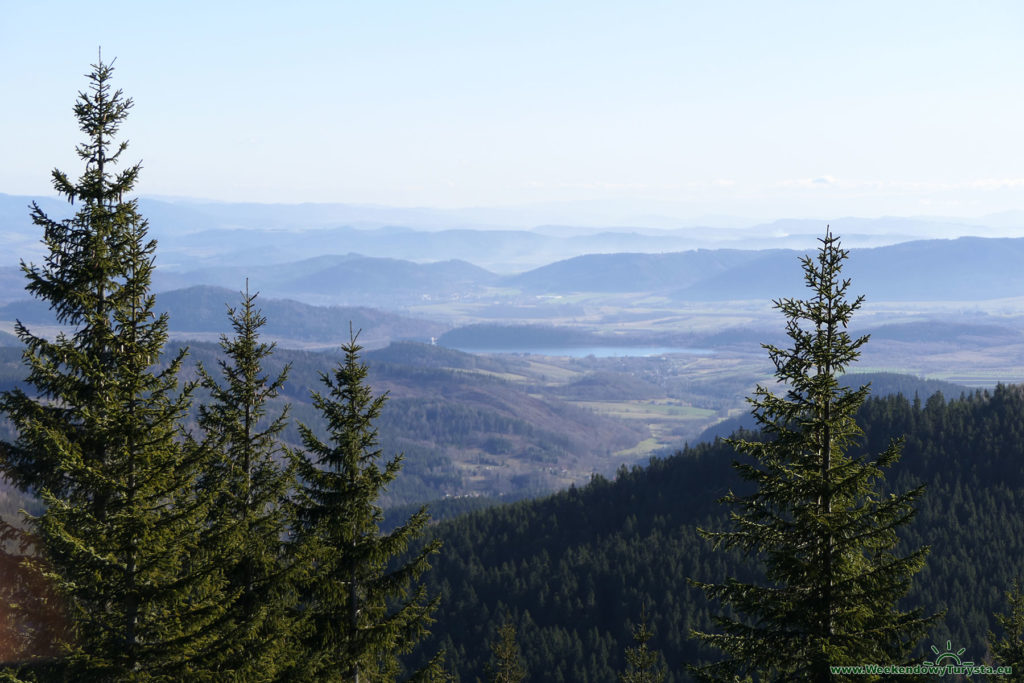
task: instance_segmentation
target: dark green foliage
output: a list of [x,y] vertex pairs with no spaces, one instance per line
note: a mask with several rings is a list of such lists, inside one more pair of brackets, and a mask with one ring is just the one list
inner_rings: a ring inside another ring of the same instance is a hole
[[271,380],[263,367],[275,347],[260,341],[260,330],[267,320],[255,307],[256,294],[245,292],[240,307],[227,309],[234,332],[232,339],[222,335],[220,345],[227,359],[218,361],[221,379],[214,378],[201,363],[197,369],[211,400],[200,406],[198,420],[203,433],[207,457],[197,493],[210,503],[207,532],[209,546],[226,578],[223,597],[227,613],[219,625],[222,646],[216,658],[216,671],[248,681],[272,680],[294,653],[288,652],[289,614],[293,600],[282,543],[289,526],[286,503],[294,482],[291,453],[277,441],[287,422],[287,407],[274,418],[268,416],[268,401],[276,398],[288,375],[287,365]]
[[515,626],[506,620],[498,630],[497,640],[491,644],[491,649],[493,660],[490,666],[489,680],[493,683],[519,683],[526,678],[526,671],[522,664],[520,648],[517,641]]
[[1011,589],[1007,594],[1009,612],[1005,614],[997,614],[996,618],[1003,632],[1002,637],[997,637],[991,632],[987,633],[994,660],[998,666],[1011,666],[1015,673],[1008,680],[1017,681],[1024,680],[1024,594],[1022,594],[1020,582],[1015,579]]
[[697,656],[686,635],[690,624],[703,623],[699,592],[686,585],[685,576],[711,577],[733,571],[740,563],[706,553],[692,526],[713,511],[716,485],[728,471],[728,449],[705,446],[694,452],[621,473],[614,483],[597,476],[591,484],[536,501],[525,501],[481,511],[438,525],[436,535],[444,540],[445,548],[428,577],[432,591],[440,591],[442,598],[431,644],[444,645],[463,682],[485,676],[490,653],[479,645],[495,641],[497,627],[504,619],[516,626],[526,668],[544,681],[615,680],[625,666],[623,651],[632,640],[628,625],[648,603],[654,635],[648,646],[664,653],[669,667],[668,681],[677,681],[684,662]]
[[816,258],[805,257],[802,262],[810,299],[781,299],[775,303],[785,316],[792,348],[766,346],[785,394],[780,396],[759,385],[752,400],[753,413],[766,438],[735,441],[736,450],[752,459],[734,464],[741,477],[755,488],[743,496],[729,493],[721,501],[732,508],[730,531],[702,532],[719,549],[738,549],[763,561],[766,584],[729,578],[724,582],[700,584],[707,594],[743,616],[723,615],[714,620],[721,632],[694,631],[696,636],[727,654],[725,660],[695,668],[697,676],[711,680],[732,680],[738,675],[756,674],[761,680],[833,680],[829,665],[872,663],[905,663],[933,618],[923,618],[921,610],[902,611],[897,604],[909,589],[911,578],[923,567],[926,549],[898,557],[896,530],[909,522],[922,486],[899,496],[883,497],[877,491],[884,471],[900,458],[900,444],[892,441],[875,460],[846,454],[862,434],[854,416],[869,391],[866,386],[855,390],[841,385],[838,377],[855,361],[868,337],[851,338],[845,329],[863,299],[847,300],[848,281],[840,276],[846,253],[828,232]]
[[[728,521],[717,500],[735,480],[730,465],[737,453],[722,441],[687,449],[678,455],[620,473],[613,483],[601,478],[547,498],[495,507],[439,524],[433,531],[446,545],[426,578],[431,591],[443,596],[428,646],[445,646],[463,682],[483,677],[490,652],[479,644],[491,642],[506,611],[518,629],[526,668],[552,681],[613,680],[626,666],[621,653],[634,642],[626,625],[647,605],[653,636],[648,645],[664,654],[668,682],[690,680],[684,665],[712,661],[719,655],[688,636],[690,629],[711,630],[712,605],[685,578],[714,583],[729,575],[749,582],[759,578],[758,568],[738,552],[714,552],[695,532],[695,527],[723,527]],[[1024,388],[1000,387],[946,403],[940,395],[923,402],[897,396],[867,400],[856,417],[865,434],[850,452],[853,458],[885,449],[894,434],[907,434],[903,458],[889,471],[882,494],[928,484],[915,517],[898,534],[907,547],[932,546],[934,555],[916,578],[906,603],[947,613],[917,648],[922,659],[949,639],[976,663],[985,660],[987,631],[998,629],[992,614],[1007,611],[1004,594],[1024,562]],[[736,494],[751,490],[741,482]]]
[[[422,534],[429,517],[423,507],[403,524],[385,535],[378,529],[383,517],[377,501],[384,488],[395,478],[401,466],[401,455],[383,462],[374,423],[379,417],[387,395],[374,396],[366,382],[367,368],[359,359],[360,348],[354,335],[342,348],[346,357],[331,374],[321,374],[327,394],[314,393],[312,401],[327,423],[328,440],[321,440],[309,427],[300,427],[306,451],[299,460],[300,485],[295,534],[296,553],[304,571],[302,607],[307,629],[301,676],[313,680],[392,681],[400,671],[399,655],[409,652],[426,633],[438,599],[428,600],[426,590],[418,579],[428,567],[429,555],[438,551],[439,542],[430,542],[403,562],[396,559]],[[440,660],[436,657],[427,668],[436,673]]]
[[112,142],[133,103],[109,85],[113,67],[100,61],[92,69],[89,88],[80,95],[74,111],[87,140],[76,149],[86,168],[76,183],[59,171],[52,172],[55,190],[80,207],[73,218],[55,222],[34,205],[31,219],[43,230],[47,253],[43,266],[23,265],[28,291],[49,305],[66,330],[50,340],[17,324],[33,396],[17,387],[3,395],[2,406],[18,431],[17,441],[5,447],[4,472],[17,486],[42,498],[47,510],[28,523],[47,565],[47,573],[66,608],[73,629],[58,669],[73,680],[162,680],[202,676],[193,666],[210,643],[206,628],[218,615],[216,574],[203,570],[206,557],[197,544],[205,503],[190,496],[195,478],[194,455],[179,438],[178,423],[189,406],[189,390],[179,391],[177,377],[184,351],[160,369],[154,368],[167,339],[167,317],[154,315],[150,284],[155,246],[134,201],[124,201],[138,177],[139,164],[112,172],[127,144]]
[[648,619],[645,606],[641,613],[641,621],[633,630],[634,645],[626,650],[626,670],[618,676],[621,683],[660,683],[665,680],[666,671],[658,652],[650,649],[648,643],[653,636],[648,625]]

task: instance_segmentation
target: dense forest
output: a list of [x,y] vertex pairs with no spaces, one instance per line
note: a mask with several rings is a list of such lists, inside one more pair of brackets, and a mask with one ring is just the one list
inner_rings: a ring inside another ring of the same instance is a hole
[[[727,513],[716,499],[742,485],[729,465],[738,455],[721,439],[621,472],[612,480],[597,476],[590,484],[545,498],[481,511],[439,524],[432,532],[445,546],[428,577],[431,588],[443,595],[433,638],[454,654],[464,681],[482,675],[489,657],[487,647],[506,615],[516,625],[527,669],[539,680],[612,681],[623,666],[632,628],[645,605],[655,634],[650,643],[666,657],[672,681],[689,680],[684,666],[714,656],[690,636],[690,629],[708,629],[713,606],[688,581],[757,575],[747,556],[713,552],[709,543],[697,535],[697,528],[723,528]],[[1024,457],[1024,387],[1002,386],[948,402],[940,393],[925,400],[897,395],[868,400],[856,417],[866,433],[856,452],[878,451],[894,435],[906,435],[904,455],[887,480],[887,489],[904,491],[923,483],[927,486],[914,519],[900,534],[904,547],[930,546],[931,552],[904,603],[946,613],[919,648],[919,654],[949,639],[980,662],[988,653],[987,631],[1000,632],[993,615],[1007,611],[1006,593],[1024,566]]]

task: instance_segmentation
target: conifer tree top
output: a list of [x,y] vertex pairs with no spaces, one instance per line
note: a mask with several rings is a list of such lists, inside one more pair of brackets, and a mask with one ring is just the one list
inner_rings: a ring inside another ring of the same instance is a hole
[[125,194],[133,188],[141,167],[138,162],[116,175],[111,175],[108,166],[118,165],[122,154],[128,147],[128,141],[115,142],[115,138],[134,103],[131,98],[126,98],[120,89],[112,91],[110,82],[114,71],[114,60],[105,64],[100,56],[87,76],[89,83],[87,90],[80,92],[74,110],[80,130],[87,135],[88,140],[76,146],[76,153],[85,164],[85,169],[77,184],[72,184],[64,172],[54,169],[53,176],[55,189],[72,203],[77,199],[87,203],[108,203],[120,202]]
[[697,637],[726,653],[727,659],[692,670],[704,680],[729,680],[753,673],[762,680],[832,680],[829,666],[878,662],[903,663],[934,617],[924,618],[919,610],[902,611],[898,606],[914,575],[923,567],[927,548],[896,556],[896,529],[909,522],[922,488],[884,498],[876,490],[885,469],[900,457],[901,441],[895,440],[873,460],[847,453],[862,433],[854,418],[868,391],[867,385],[854,390],[840,385],[839,376],[858,356],[868,336],[853,338],[847,330],[853,313],[861,306],[864,297],[847,298],[850,281],[842,277],[842,265],[848,254],[828,230],[816,257],[803,257],[802,264],[810,296],[804,299],[778,299],[774,305],[785,315],[790,347],[766,345],[782,395],[760,385],[749,400],[763,438],[730,442],[746,458],[733,465],[754,490],[744,496],[731,492],[721,500],[731,507],[731,530],[700,532],[718,548],[736,548],[762,560],[765,582],[756,584],[729,579],[719,584],[699,584],[708,596],[730,606],[745,618],[717,617],[720,633],[694,633]]
[[207,568],[200,546],[205,501],[195,497],[196,451],[182,435],[181,423],[190,406],[192,385],[179,386],[178,375],[186,351],[161,359],[167,336],[167,316],[154,314],[155,299],[150,289],[156,243],[147,237],[147,224],[126,194],[133,188],[141,165],[114,172],[127,145],[116,136],[133,103],[111,85],[113,66],[98,59],[73,110],[87,139],[75,148],[86,167],[76,182],[57,169],[52,173],[55,189],[78,207],[73,217],[55,221],[33,204],[32,221],[42,229],[46,255],[42,265],[23,265],[29,292],[49,306],[65,329],[49,339],[17,324],[28,374],[25,385],[0,394],[0,407],[16,428],[17,440],[0,451],[4,473],[21,488],[41,496],[46,511],[27,520],[50,566],[47,571],[72,623],[73,636],[65,645],[63,680],[196,680],[189,672],[201,653],[211,646],[210,626],[223,612],[215,600],[222,578]]

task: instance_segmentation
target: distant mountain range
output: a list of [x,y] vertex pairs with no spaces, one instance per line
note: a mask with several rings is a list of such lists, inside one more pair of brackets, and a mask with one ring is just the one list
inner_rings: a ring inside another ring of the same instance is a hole
[[248,278],[252,288],[313,303],[359,303],[397,308],[436,299],[448,299],[466,292],[475,292],[498,281],[500,276],[466,262],[455,260],[423,264],[387,258],[366,257],[355,254],[331,256],[322,256],[300,261],[258,267],[234,266],[212,267],[187,272],[157,271],[153,284],[158,291],[202,284],[239,290]]
[[[756,251],[723,249],[654,254],[634,253],[596,254],[574,257],[519,274],[502,276],[460,260],[424,264],[350,254],[261,267],[212,268],[182,273],[157,272],[157,288],[180,287],[188,283],[241,287],[247,274],[252,284],[273,296],[286,296],[311,302],[403,306],[426,301],[485,297],[495,300],[523,295],[554,297],[580,293],[655,293],[677,302],[697,301],[755,300],[802,295],[806,287],[797,261],[805,251],[778,249]],[[926,240],[874,248],[853,249],[843,273],[853,281],[851,293],[864,294],[870,301],[974,301],[1024,296],[1024,238],[988,238],[966,237],[953,240]]]
[[[576,292],[659,292],[679,301],[747,300],[801,295],[806,287],[796,260],[803,252],[780,249],[753,251],[724,249],[691,251],[667,254],[599,254],[576,257],[504,279],[500,282],[537,294],[564,294]],[[871,300],[902,301],[969,301],[1024,296],[1024,239],[963,237],[953,240],[923,240],[882,247],[853,249],[843,273],[854,282],[852,292],[865,294]]]
[[[802,295],[805,287],[797,260],[805,251],[782,249],[759,250],[697,250],[652,254],[634,252],[577,256],[514,275],[500,275],[460,259],[426,263],[353,254],[331,255],[261,266],[212,266],[186,271],[158,269],[153,280],[156,291],[168,291],[202,284],[237,291],[248,285],[269,298],[291,298],[310,304],[360,305],[394,309],[441,301],[485,301],[495,305],[544,303],[536,297],[557,297],[582,293],[601,294],[649,293],[661,296],[674,303],[764,299]],[[882,247],[853,249],[843,271],[853,282],[851,293],[864,294],[871,301],[937,302],[986,300],[1024,296],[1024,238],[989,238],[965,237],[952,240],[924,240]],[[25,299],[23,275],[16,266],[0,267],[0,302]]]
[[[502,274],[524,271],[583,254],[630,252],[662,253],[698,249],[815,248],[814,239],[828,223],[853,247],[879,246],[926,238],[949,238],[968,235],[990,237],[1024,234],[1024,214],[1004,213],[981,219],[887,217],[872,219],[851,217],[829,220],[787,219],[764,223],[712,216],[703,222],[670,217],[685,207],[665,206],[666,213],[638,213],[613,202],[451,210],[329,204],[302,204],[296,205],[228,203],[142,198],[139,206],[160,246],[158,263],[162,269],[185,272],[208,266],[281,264],[328,254],[358,253],[366,256],[404,259],[419,262],[463,260]],[[31,260],[41,257],[40,230],[30,223],[28,205],[34,200],[54,219],[69,216],[74,209],[58,198],[0,195],[0,265],[14,265],[19,258]]]

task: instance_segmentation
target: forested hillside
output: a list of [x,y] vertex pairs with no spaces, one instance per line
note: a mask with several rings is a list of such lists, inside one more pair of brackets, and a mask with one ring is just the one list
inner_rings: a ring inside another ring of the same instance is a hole
[[[265,334],[298,347],[337,347],[347,336],[350,324],[362,331],[361,338],[371,346],[382,346],[392,339],[417,339],[424,342],[448,329],[445,325],[366,307],[314,306],[287,299],[272,299],[260,297],[260,307],[268,318]],[[178,338],[214,339],[224,330],[226,306],[235,304],[239,297],[238,286],[247,281],[240,275],[232,279],[235,289],[202,285],[164,292],[157,296],[157,308],[170,316],[170,330]],[[25,299],[0,306],[0,320],[19,320],[24,324],[54,326],[54,313],[42,302]]]
[[[623,666],[623,649],[632,644],[630,633],[645,604],[655,633],[650,645],[661,651],[669,665],[671,681],[689,680],[683,666],[716,656],[688,637],[691,628],[712,629],[708,616],[716,610],[687,580],[719,581],[728,576],[756,578],[748,558],[711,552],[708,542],[697,536],[697,528],[723,528],[726,512],[715,500],[741,483],[730,465],[736,455],[727,443],[717,440],[628,471],[623,468],[613,482],[597,476],[590,484],[545,498],[482,511],[438,525],[434,533],[446,543],[429,576],[432,589],[443,595],[433,639],[446,644],[464,682],[481,675],[495,634],[507,615],[516,626],[531,681],[612,681]],[[904,456],[887,477],[887,490],[906,491],[920,483],[928,485],[912,524],[901,533],[907,549],[927,544],[931,549],[926,568],[917,576],[905,605],[947,612],[918,652],[949,640],[976,662],[987,658],[986,631],[1000,632],[992,614],[1007,611],[1004,595],[1024,565],[1024,387],[1002,386],[948,402],[940,393],[924,401],[896,395],[869,400],[857,416],[866,434],[857,452],[879,452],[892,436],[907,435]]]
[[[536,385],[515,373],[528,373],[531,364],[516,358],[486,358],[421,344],[400,343],[367,354],[371,384],[377,392],[390,392],[389,404],[379,420],[383,449],[389,453],[405,453],[402,475],[389,488],[381,503],[388,506],[462,495],[542,494],[588,477],[593,471],[612,471],[624,459],[612,457],[615,452],[632,447],[647,436],[642,424],[600,414],[561,398],[559,388]],[[300,421],[320,431],[323,420],[311,404],[310,392],[318,388],[319,374],[339,357],[336,351],[324,352],[278,349],[265,363],[270,372],[279,372],[290,363],[290,377],[272,403],[279,409],[290,403],[291,417],[280,438],[294,447],[301,443],[297,425]],[[26,373],[20,346],[0,347],[0,392],[18,386]],[[196,363],[212,369],[222,357],[216,344],[191,341],[181,376],[187,380],[197,379]],[[0,420],[0,438],[11,439],[15,436],[7,424]],[[194,429],[198,407],[193,406],[186,426]],[[170,344],[168,358],[187,347],[181,343]]]
[[[593,472],[609,474],[622,462],[637,462],[637,455],[613,455],[646,439],[653,416],[638,414],[636,420],[595,410],[603,406],[621,406],[628,401],[639,408],[671,397],[724,411],[732,405],[727,396],[743,391],[744,382],[732,386],[720,380],[685,385],[679,377],[658,375],[665,364],[643,359],[574,360],[563,378],[543,383],[540,373],[535,363],[521,357],[472,355],[437,346],[404,342],[366,353],[371,383],[378,391],[390,391],[390,400],[379,421],[384,451],[405,453],[402,475],[390,486],[382,501],[387,507],[463,495],[508,496],[538,495],[578,482],[583,484]],[[320,418],[310,404],[310,391],[316,389],[323,366],[337,360],[338,353],[279,349],[265,363],[275,373],[291,363],[291,373],[274,405],[291,404],[292,418],[280,437],[291,446],[301,443],[295,421],[318,427]],[[947,395],[960,395],[957,386],[901,375],[859,375],[857,381],[872,381],[876,396],[901,390],[906,395],[944,390]],[[25,374],[19,342],[14,338],[9,348],[0,347],[0,390],[12,389]],[[196,379],[195,364],[213,368],[221,356],[215,343],[190,341],[182,377]],[[732,418],[705,431],[710,438],[750,424],[746,419]],[[663,438],[681,447],[690,435],[667,433]],[[0,438],[14,437],[0,421]],[[185,346],[174,342],[169,349],[171,355]],[[197,408],[193,408],[189,424],[194,428]],[[715,416],[706,410],[705,423]]]

